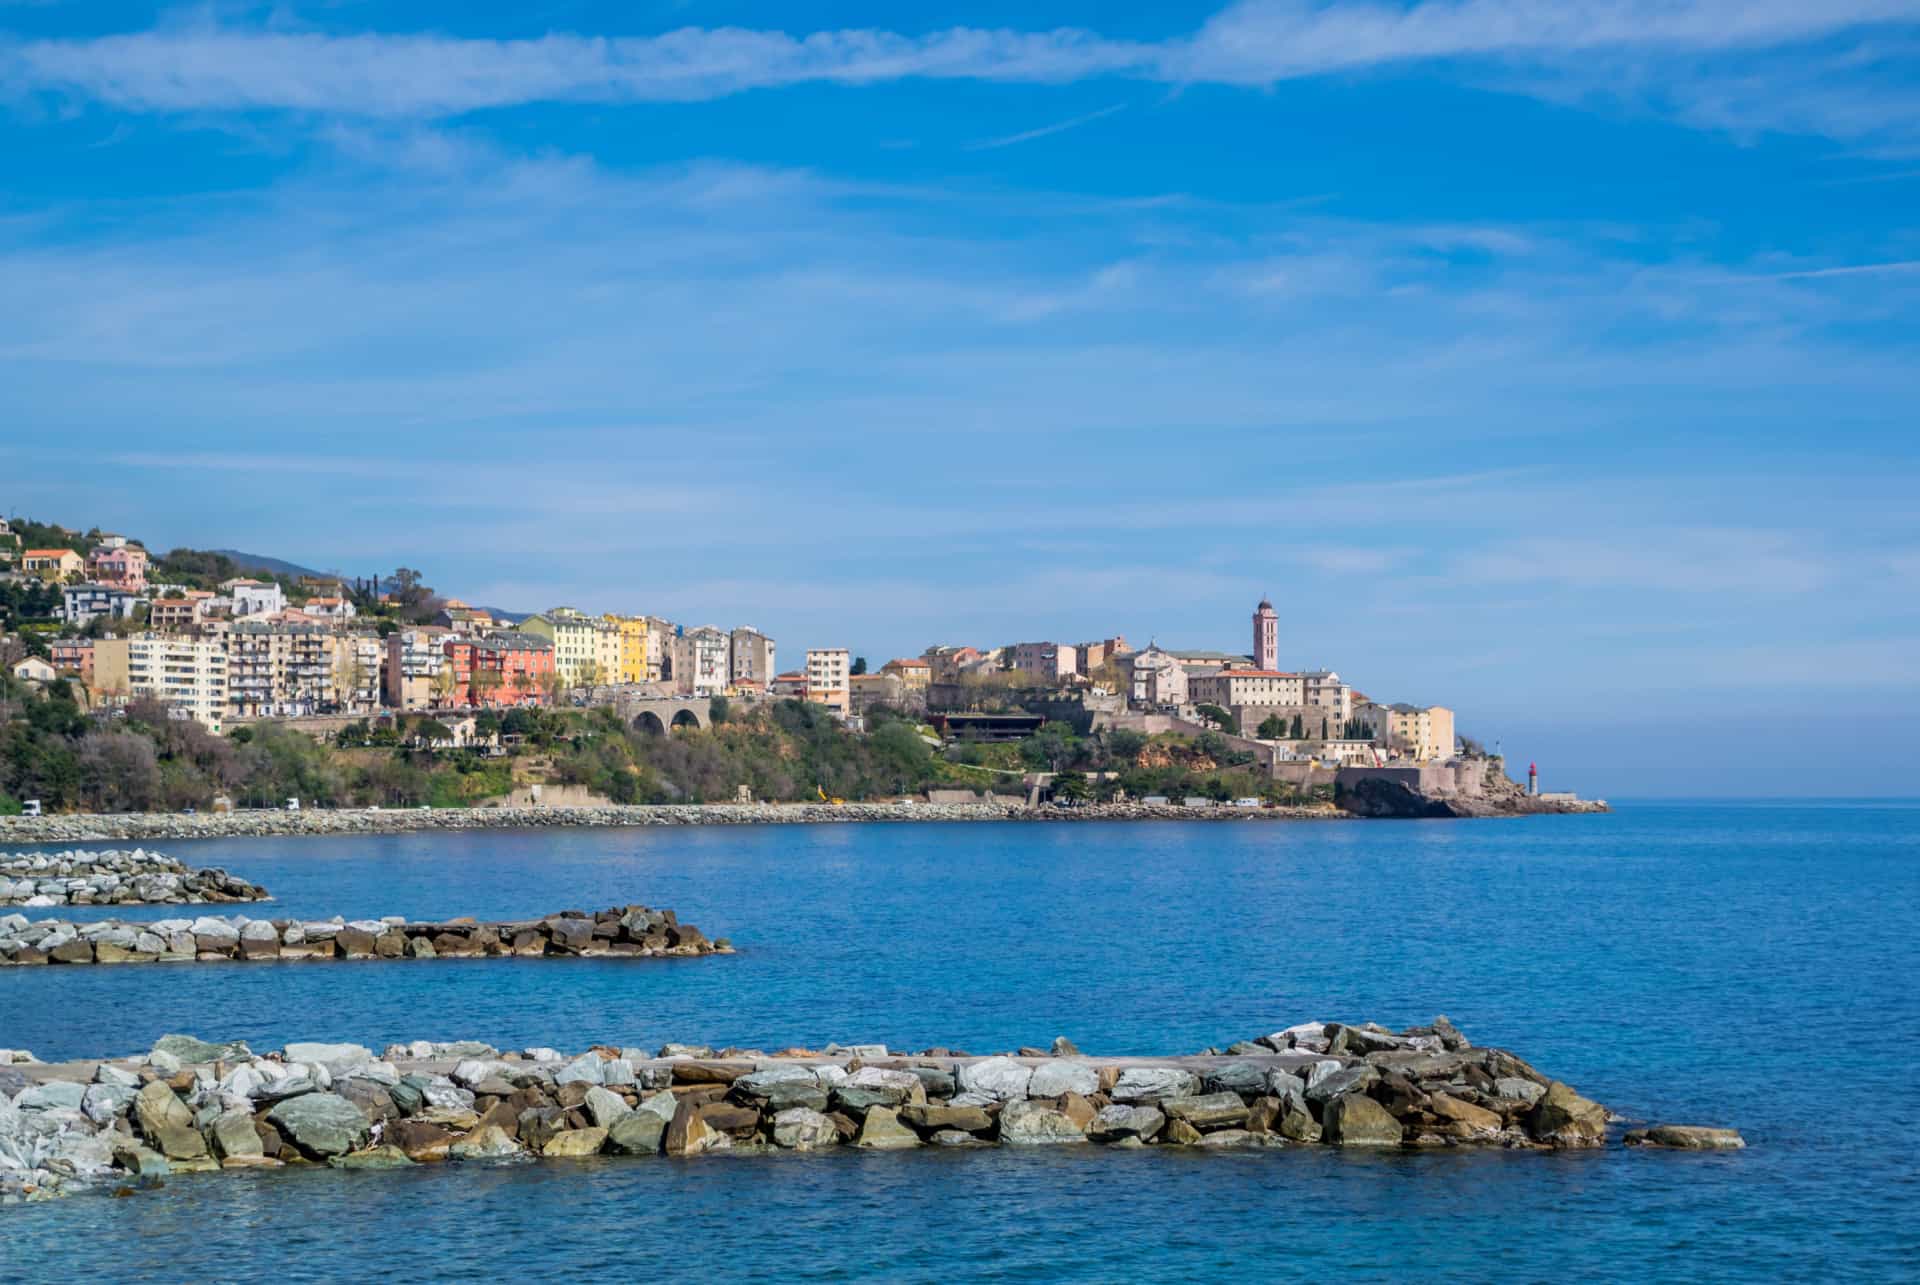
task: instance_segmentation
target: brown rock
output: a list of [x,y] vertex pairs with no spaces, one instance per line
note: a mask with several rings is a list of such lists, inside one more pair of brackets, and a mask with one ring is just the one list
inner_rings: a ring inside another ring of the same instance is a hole
[[761,1117],[760,1112],[754,1108],[721,1102],[703,1105],[699,1109],[703,1120],[709,1127],[728,1133],[750,1132],[758,1127]]
[[53,963],[70,964],[90,964],[94,962],[94,949],[92,943],[76,938],[59,944],[47,956]]
[[1492,1111],[1442,1092],[1435,1092],[1429,1096],[1427,1109],[1430,1113],[1455,1127],[1447,1130],[1450,1136],[1469,1138],[1481,1136],[1499,1135],[1505,1127],[1505,1122],[1501,1116]]
[[1580,1095],[1563,1082],[1553,1081],[1536,1104],[1529,1118],[1529,1131],[1536,1140],[1561,1148],[1597,1147],[1605,1143],[1606,1109]]
[[1089,1127],[1096,1114],[1096,1110],[1088,1099],[1077,1093],[1069,1092],[1058,1098],[1058,1109],[1083,1132]]
[[1254,1099],[1249,1108],[1248,1118],[1244,1126],[1248,1132],[1263,1135],[1272,1133],[1282,1114],[1283,1106],[1281,1099],[1273,1096],[1262,1096]]
[[1201,1133],[1186,1121],[1177,1119],[1169,1122],[1161,1135],[1167,1143],[1190,1146],[1200,1144],[1202,1137]]
[[448,1158],[449,1150],[456,1136],[442,1127],[411,1120],[402,1120],[388,1126],[382,1135],[385,1141],[399,1148],[411,1160],[422,1163],[442,1161]]
[[695,1155],[719,1145],[725,1134],[709,1125],[702,1117],[705,1111],[710,1108],[682,1099],[679,1103],[674,1118],[669,1124],[662,1143],[663,1153],[669,1156],[684,1157]]
[[729,1084],[750,1071],[751,1067],[706,1061],[678,1061],[673,1064],[672,1076],[674,1084]]
[[350,927],[342,927],[335,932],[334,943],[337,954],[344,958],[370,958],[375,952],[375,939],[372,934]]
[[959,1107],[948,1105],[908,1104],[899,1109],[898,1116],[901,1121],[918,1130],[929,1133],[949,1129],[973,1133],[985,1132],[992,1127],[992,1119],[986,1111],[978,1107]]

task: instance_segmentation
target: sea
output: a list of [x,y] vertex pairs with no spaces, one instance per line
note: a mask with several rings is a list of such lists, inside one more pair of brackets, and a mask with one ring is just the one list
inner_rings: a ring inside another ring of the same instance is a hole
[[509,918],[638,902],[672,909],[739,953],[675,961],[474,960],[0,970],[0,1042],[50,1060],[143,1050],[170,1031],[252,1043],[481,1039],[504,1048],[681,1042],[768,1048],[862,1042],[994,1052],[1068,1037],[1089,1054],[1193,1053],[1310,1020],[1379,1021],[1397,1029],[1445,1014],[1476,1043],[1506,1047],[1632,1121],[1736,1126],[1746,1151],[1348,1154],[1318,1147],[1210,1154],[1070,1148],[434,1166],[389,1174],[318,1170],[182,1176],[128,1198],[82,1197],[0,1211],[0,1281],[603,1279],[656,1276],[754,1281],[1179,1281],[1232,1276],[1347,1280],[1920,1280],[1920,802],[1623,802],[1609,815],[1458,821],[948,823],[529,831],[179,842],[164,848],[194,865],[222,865],[271,889],[270,917]]

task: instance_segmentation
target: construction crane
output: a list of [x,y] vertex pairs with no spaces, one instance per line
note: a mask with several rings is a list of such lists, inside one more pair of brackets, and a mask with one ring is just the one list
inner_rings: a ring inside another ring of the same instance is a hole
[[830,797],[825,794],[823,788],[817,785],[816,790],[820,801],[829,803],[834,806],[843,806],[845,801],[842,797]]

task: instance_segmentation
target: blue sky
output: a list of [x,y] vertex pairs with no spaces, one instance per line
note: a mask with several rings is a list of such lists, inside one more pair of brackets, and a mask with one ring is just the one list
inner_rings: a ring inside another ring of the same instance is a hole
[[[768,628],[786,651],[841,642],[877,660],[937,642],[1126,636],[1198,647],[1243,647],[1253,600],[1274,595],[1289,664],[1335,666],[1375,697],[1450,703],[1467,728],[1591,791],[1911,793],[1920,761],[1920,571],[1920,0],[1458,0],[1454,3],[1016,4],[125,4],[0,1],[0,508],[131,531],[156,544],[227,545],[360,572],[405,562],[461,597],[526,609],[558,602]],[[1799,766],[1755,777],[1754,753],[1792,753]]]

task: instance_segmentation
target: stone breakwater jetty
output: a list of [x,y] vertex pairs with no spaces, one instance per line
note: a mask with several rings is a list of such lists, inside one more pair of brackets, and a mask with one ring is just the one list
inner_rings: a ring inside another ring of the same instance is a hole
[[[166,1035],[145,1056],[63,1064],[0,1064],[0,1195],[16,1201],[200,1170],[323,1164],[356,1171],[452,1162],[635,1156],[1089,1144],[1119,1148],[1577,1149],[1609,1145],[1611,1113],[1505,1050],[1474,1047],[1445,1019],[1396,1033],[1375,1025],[1310,1022],[1223,1050],[1168,1058],[1087,1057],[1062,1038],[1050,1047],[982,1057],[940,1048],[904,1055],[877,1045],[769,1052],[670,1045],[655,1051],[597,1046],[573,1057],[540,1047],[505,1053],[483,1043],[389,1045],[380,1056],[360,1044],[296,1043],[262,1057],[243,1044]],[[1663,1125],[1624,1134],[1621,1144],[1698,1150],[1744,1146],[1733,1130]]]
[[62,905],[186,904],[253,902],[271,899],[266,889],[217,868],[194,869],[161,853],[136,848],[131,850],[73,850],[50,853],[0,854],[0,904],[38,908]]
[[384,834],[507,828],[654,827],[709,825],[841,824],[861,822],[985,822],[989,821],[1212,820],[1351,820],[1348,814],[1326,807],[1188,809],[1176,806],[1125,804],[1031,808],[996,803],[948,804],[912,803],[781,804],[766,803],[567,807],[411,809],[306,809],[294,812],[248,811],[186,815],[154,813],[86,814],[0,818],[0,843],[69,843],[209,838]]
[[571,909],[537,919],[480,923],[468,917],[442,922],[415,922],[399,917],[353,920],[250,919],[244,916],[166,919],[149,922],[30,920],[18,913],[0,917],[0,966],[297,960],[479,958],[562,956],[620,958],[678,957],[733,953],[729,939],[709,939],[695,926],[679,922],[675,912],[635,904],[591,913]]

